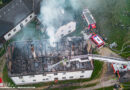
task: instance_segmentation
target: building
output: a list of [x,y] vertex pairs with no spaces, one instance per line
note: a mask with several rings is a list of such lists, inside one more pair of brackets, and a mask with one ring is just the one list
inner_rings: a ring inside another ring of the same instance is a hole
[[65,36],[66,36],[71,33],[75,31],[76,29],[76,22],[69,22],[69,23],[60,27],[57,31],[55,35],[56,38],[60,39],[64,37]]
[[40,2],[42,0],[12,0],[11,2],[1,9],[0,10],[0,33],[1,31],[0,36],[0,43],[2,43],[8,40],[9,40],[18,32],[28,23],[35,17],[38,12],[39,14]]
[[[16,85],[20,85],[36,83],[43,82],[48,82],[56,80],[67,80],[85,78],[90,78],[92,74],[93,70],[93,65],[92,61],[89,61],[88,58],[82,57],[83,58],[78,58],[77,56],[86,54],[84,52],[86,51],[85,46],[87,46],[83,43],[87,43],[81,38],[78,38],[74,37],[69,41],[68,39],[64,39],[59,42],[56,42],[56,47],[52,47],[48,41],[50,40],[36,41],[30,41],[18,42],[14,42],[11,44],[10,45],[7,50],[8,54],[8,60],[7,64],[8,68],[8,74],[9,76],[13,81]],[[72,40],[75,39],[74,41]]]

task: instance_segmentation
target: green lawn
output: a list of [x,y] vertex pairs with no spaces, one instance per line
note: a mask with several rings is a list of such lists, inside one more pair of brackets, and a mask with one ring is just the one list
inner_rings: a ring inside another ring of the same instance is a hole
[[0,4],[2,4],[2,0],[0,0]]
[[122,83],[123,87],[124,90],[130,90],[130,82],[125,82],[127,83]]
[[[105,37],[109,40],[105,41],[110,44],[114,42],[115,42],[119,45],[115,48],[112,48],[119,51],[119,52],[116,52],[119,54],[122,47],[124,43],[129,42],[130,42],[130,0],[88,0],[88,4],[86,6],[89,8],[93,15],[96,20],[97,26],[98,35],[99,33],[104,39]],[[127,51],[130,51],[130,47],[129,49],[125,49],[127,50],[122,52],[121,56],[126,57],[126,58],[130,56],[130,52]],[[130,43],[127,44],[130,45]],[[96,3],[93,3],[94,2]]]
[[3,71],[3,79],[4,83],[8,84],[9,86],[16,87],[16,86],[13,82],[8,76],[8,72],[6,64]]
[[5,43],[1,49],[0,47],[0,57],[4,55],[6,51],[8,45],[10,41],[9,41]]

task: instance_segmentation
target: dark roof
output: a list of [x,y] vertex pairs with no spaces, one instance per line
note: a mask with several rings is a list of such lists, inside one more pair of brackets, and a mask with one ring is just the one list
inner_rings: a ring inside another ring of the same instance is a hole
[[[49,69],[49,67],[59,62],[64,59],[61,57],[68,57],[71,53],[71,51],[73,44],[74,41],[70,42],[67,43],[67,42],[63,40],[60,42],[56,42],[56,47],[51,47],[48,40],[42,40],[40,41],[31,41],[15,42],[11,43],[7,50],[8,54],[9,54],[8,61],[9,62],[8,65],[9,73],[10,76],[29,75],[38,74],[49,73],[53,72],[53,70],[57,72],[70,71],[75,71],[88,70],[92,70],[93,68],[90,62],[85,62],[73,61],[67,64],[68,66],[61,64],[61,63],[57,65],[51,69]],[[74,45],[76,49],[74,49],[75,56],[80,55],[84,55],[83,51],[84,47],[85,46],[81,46],[84,45],[81,39],[79,43],[75,43],[75,45]],[[32,53],[35,51],[36,57],[35,59]],[[85,59],[86,58],[82,58],[81,60]]]
[[34,0],[34,11],[37,15],[38,14],[40,13],[40,9],[41,3],[42,0]]
[[2,36],[8,32],[13,28],[20,22],[29,15],[32,11],[32,10],[31,6],[26,6],[30,4],[27,3],[29,3],[33,0],[29,1],[31,0],[26,0],[26,3],[25,0],[14,0],[12,1],[4,7],[1,9],[0,10],[0,37]]
[[120,77],[119,81],[123,83],[126,82],[130,82],[130,71],[126,71],[128,72],[121,72],[120,75],[122,77]]

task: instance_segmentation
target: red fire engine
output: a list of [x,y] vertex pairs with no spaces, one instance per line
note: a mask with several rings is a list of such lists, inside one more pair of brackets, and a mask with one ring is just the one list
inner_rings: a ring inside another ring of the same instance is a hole
[[84,9],[83,12],[83,17],[86,21],[88,25],[88,29],[95,29],[96,27],[96,22],[90,11],[88,9]]
[[102,47],[105,43],[101,37],[100,37],[96,34],[95,34],[91,36],[91,40],[96,44],[98,48]]

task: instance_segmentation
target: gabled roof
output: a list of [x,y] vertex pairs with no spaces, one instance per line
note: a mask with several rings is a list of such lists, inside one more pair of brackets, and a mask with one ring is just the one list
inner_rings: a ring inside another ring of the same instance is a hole
[[[8,32],[12,29],[19,23],[24,19],[30,14],[33,12],[33,0],[13,0],[11,2],[1,9],[0,10],[0,37],[7,33]],[[37,0],[34,0],[35,1]]]

